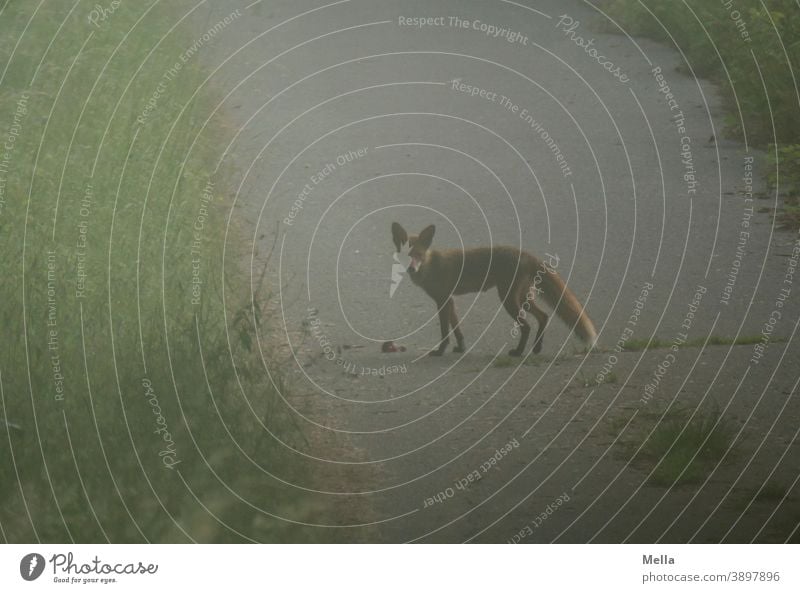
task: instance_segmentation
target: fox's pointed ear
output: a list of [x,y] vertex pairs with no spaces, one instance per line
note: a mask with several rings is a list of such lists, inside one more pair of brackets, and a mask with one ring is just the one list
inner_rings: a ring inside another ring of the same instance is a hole
[[419,235],[419,240],[420,244],[424,246],[425,249],[429,248],[432,243],[433,238],[435,231],[435,225],[430,225],[422,230]]
[[398,252],[400,252],[403,245],[405,245],[408,241],[408,237],[407,233],[399,223],[393,222],[391,226],[392,235],[393,241],[395,245]]

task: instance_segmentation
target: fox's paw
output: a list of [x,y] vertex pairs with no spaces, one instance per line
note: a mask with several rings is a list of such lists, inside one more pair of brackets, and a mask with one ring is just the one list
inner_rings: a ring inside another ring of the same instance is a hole
[[428,356],[433,356],[438,357],[443,355],[444,351],[445,350],[441,350],[437,349],[436,350],[432,350],[428,352]]
[[509,357],[510,356],[515,357],[520,357],[522,354],[522,350],[517,349],[513,349],[508,352]]
[[533,349],[533,353],[536,354],[540,353],[542,348],[542,341],[540,340],[536,342],[535,343]]
[[464,345],[460,345],[453,348],[453,353],[460,353],[458,354],[465,352],[465,348]]

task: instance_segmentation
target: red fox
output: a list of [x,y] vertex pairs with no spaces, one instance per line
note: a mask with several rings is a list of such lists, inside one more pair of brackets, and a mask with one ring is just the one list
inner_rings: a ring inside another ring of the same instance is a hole
[[458,345],[452,350],[458,354],[464,351],[464,341],[452,296],[482,291],[497,287],[501,303],[520,329],[520,338],[517,347],[509,351],[510,356],[522,356],[530,333],[530,326],[525,318],[526,305],[539,323],[533,347],[534,354],[541,352],[543,332],[548,321],[548,315],[534,303],[534,296],[539,292],[561,319],[572,328],[583,341],[593,346],[596,342],[597,334],[594,325],[575,296],[551,266],[546,265],[530,253],[506,246],[472,248],[467,250],[453,249],[439,251],[430,249],[435,231],[435,225],[429,225],[416,236],[409,236],[400,224],[394,222],[391,226],[393,241],[399,253],[404,245],[408,244],[411,261],[407,271],[413,283],[419,286],[437,303],[442,342],[428,354],[441,357],[449,344],[450,329],[454,334]]

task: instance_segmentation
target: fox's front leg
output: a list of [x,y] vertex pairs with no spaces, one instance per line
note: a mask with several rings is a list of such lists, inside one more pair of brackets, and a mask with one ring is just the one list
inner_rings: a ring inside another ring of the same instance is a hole
[[429,352],[429,356],[441,356],[444,352],[449,344],[449,313],[448,300],[439,306],[438,312],[440,324],[441,337],[441,341],[437,349]]
[[453,350],[454,353],[463,353],[465,350],[464,337],[459,327],[459,323],[455,309],[455,305],[452,296],[448,301],[448,312],[450,327],[456,337],[457,345]]

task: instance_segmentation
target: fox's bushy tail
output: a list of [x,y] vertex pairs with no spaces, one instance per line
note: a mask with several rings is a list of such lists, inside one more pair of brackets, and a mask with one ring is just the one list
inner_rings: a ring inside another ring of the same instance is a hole
[[586,343],[591,346],[595,346],[597,339],[597,333],[593,323],[574,294],[566,285],[560,276],[553,270],[545,267],[542,263],[537,261],[539,271],[546,270],[542,275],[541,288],[545,301],[553,308],[557,316],[571,328]]

